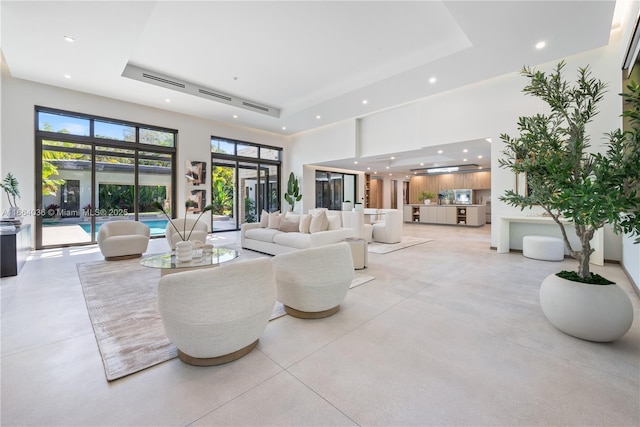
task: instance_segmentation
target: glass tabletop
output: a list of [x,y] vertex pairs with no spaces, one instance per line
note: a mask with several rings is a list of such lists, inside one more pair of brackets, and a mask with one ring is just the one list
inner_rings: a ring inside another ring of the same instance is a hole
[[181,268],[200,267],[213,265],[217,265],[221,263],[230,261],[238,257],[238,251],[227,248],[213,248],[211,252],[204,252],[200,258],[194,258],[190,261],[177,263],[175,254],[171,253],[155,255],[144,257],[140,260],[140,264],[147,267],[165,269],[174,269]]

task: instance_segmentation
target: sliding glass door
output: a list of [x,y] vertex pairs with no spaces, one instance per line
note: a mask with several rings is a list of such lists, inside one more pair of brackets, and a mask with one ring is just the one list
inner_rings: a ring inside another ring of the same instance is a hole
[[212,215],[212,228],[213,232],[239,229],[242,223],[255,222],[259,220],[259,215],[262,210],[272,212],[280,209],[280,165],[281,149],[251,143],[220,138],[212,137],[211,141],[212,159],[212,199],[214,206],[214,215]]

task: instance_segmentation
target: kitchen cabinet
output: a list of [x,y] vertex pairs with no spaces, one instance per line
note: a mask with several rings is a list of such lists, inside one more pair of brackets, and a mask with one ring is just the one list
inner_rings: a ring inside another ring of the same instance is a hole
[[416,222],[428,224],[458,225],[465,226],[483,226],[486,222],[486,211],[484,205],[405,205],[404,210],[404,218],[405,222]]

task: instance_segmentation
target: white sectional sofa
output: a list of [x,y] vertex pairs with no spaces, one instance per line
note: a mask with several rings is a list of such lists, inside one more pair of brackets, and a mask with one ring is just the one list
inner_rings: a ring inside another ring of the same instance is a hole
[[[309,214],[298,215],[289,213],[278,215],[282,218],[276,219],[276,213],[269,214],[263,211],[260,223],[246,223],[241,225],[241,246],[245,249],[249,249],[273,255],[281,254],[309,248],[324,246],[341,242],[347,238],[356,236],[356,230],[351,228],[342,228],[341,211],[311,210]],[[321,215],[325,215],[327,222],[322,221]]]

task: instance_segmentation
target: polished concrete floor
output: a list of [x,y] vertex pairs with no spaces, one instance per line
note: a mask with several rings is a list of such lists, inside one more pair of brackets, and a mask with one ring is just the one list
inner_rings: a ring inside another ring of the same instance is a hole
[[[3,279],[0,286],[2,314],[1,381],[1,425],[6,426],[31,425],[187,426],[224,425],[440,425],[557,425],[640,426],[640,304],[619,265],[609,264],[593,269],[620,284],[630,295],[636,312],[633,327],[622,339],[610,344],[589,343],[564,335],[547,322],[537,303],[538,285],[545,276],[560,269],[574,269],[575,261],[547,262],[523,258],[520,253],[498,254],[490,248],[490,226],[478,229],[406,224],[404,234],[435,238],[431,242],[387,254],[369,254],[369,267],[363,272],[377,278],[350,291],[340,313],[322,320],[301,320],[287,316],[271,321],[255,350],[237,362],[206,368],[188,366],[175,359],[111,383],[106,380],[77,274],[76,263],[100,259],[97,247],[69,248],[35,252],[18,278]],[[233,244],[239,235],[235,232],[215,235],[215,244]],[[165,240],[152,240],[148,253],[162,252],[167,248]],[[237,262],[258,255],[244,250]]]

